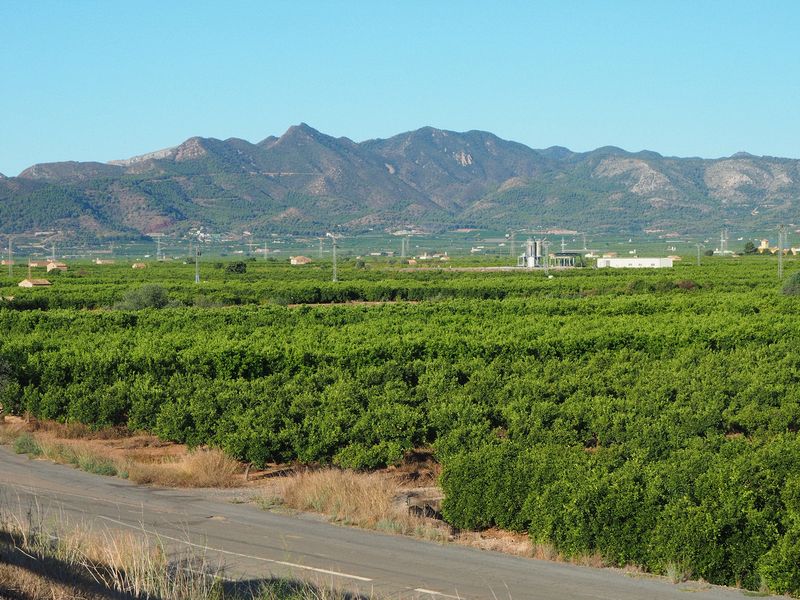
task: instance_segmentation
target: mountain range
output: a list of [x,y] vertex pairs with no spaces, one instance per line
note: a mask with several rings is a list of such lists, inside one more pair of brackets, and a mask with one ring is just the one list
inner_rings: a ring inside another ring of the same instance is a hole
[[318,233],[333,229],[351,233],[411,226],[432,231],[459,228],[562,228],[598,232],[639,232],[646,229],[689,233],[719,229],[721,224],[748,231],[793,221],[800,205],[800,160],[740,154],[718,159],[665,157],[653,151],[629,152],[612,146],[579,153],[559,146],[536,150],[482,131],[454,132],[428,127],[382,139],[360,142],[328,136],[303,123],[277,137],[271,136],[255,144],[241,139],[191,138],[177,146],[123,160],[107,162],[63,162],[35,164],[15,177],[0,176],[0,233],[21,233],[42,230],[61,230],[91,237],[134,238],[157,232],[179,233],[200,229],[213,233],[270,232]]

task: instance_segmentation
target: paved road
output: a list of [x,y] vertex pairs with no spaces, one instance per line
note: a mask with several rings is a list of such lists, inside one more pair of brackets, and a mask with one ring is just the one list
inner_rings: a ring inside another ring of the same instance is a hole
[[219,501],[204,492],[141,487],[119,479],[91,475],[65,466],[15,455],[6,447],[0,448],[0,508],[42,511],[102,527],[125,528],[157,533],[163,541],[206,548],[206,554],[212,561],[223,560],[228,577],[256,580],[272,576],[302,578],[393,598],[439,599],[443,598],[517,600],[605,599],[626,600],[687,598],[687,591],[696,600],[745,598],[739,590],[686,584],[675,585],[651,578],[633,577],[609,569],[595,569],[521,558],[452,545],[446,545],[332,525],[310,517],[295,517],[262,511],[252,505]]

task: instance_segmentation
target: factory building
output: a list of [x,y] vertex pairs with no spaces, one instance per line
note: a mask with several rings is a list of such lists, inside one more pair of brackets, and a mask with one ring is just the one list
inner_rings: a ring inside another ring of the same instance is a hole
[[576,266],[576,260],[581,254],[564,252],[558,253],[549,253],[543,240],[533,240],[529,239],[526,243],[526,248],[525,253],[519,256],[517,266],[528,268],[570,268]]
[[673,258],[623,257],[605,257],[597,259],[596,267],[601,268],[671,268],[673,265]]

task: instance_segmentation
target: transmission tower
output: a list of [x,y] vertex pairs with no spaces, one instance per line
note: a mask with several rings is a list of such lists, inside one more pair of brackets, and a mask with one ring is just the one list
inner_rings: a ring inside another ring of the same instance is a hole
[[155,233],[149,235],[155,238],[157,246],[156,257],[157,261],[162,261],[163,257],[161,243],[162,238],[164,234],[162,233]]

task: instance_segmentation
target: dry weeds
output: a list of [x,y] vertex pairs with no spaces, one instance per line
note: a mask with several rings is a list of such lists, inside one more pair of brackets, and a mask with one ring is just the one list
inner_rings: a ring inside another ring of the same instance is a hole
[[106,600],[107,595],[93,592],[79,586],[55,581],[47,577],[31,571],[21,566],[6,564],[0,564],[0,598],[10,597],[34,600]]
[[[443,541],[449,538],[451,528],[442,522],[409,514],[407,506],[397,500],[397,487],[385,473],[361,473],[330,468],[316,471],[306,471],[282,477],[278,481],[278,497],[285,506],[298,510],[317,512],[328,516],[333,520],[344,524]],[[267,502],[275,500],[271,496]]]
[[105,528],[95,532],[87,522],[72,526],[62,515],[55,522],[43,513],[21,517],[0,507],[0,597],[30,600],[100,600],[126,598],[156,598],[166,600],[369,600],[330,588],[330,584],[277,579],[269,579],[257,584],[241,586],[225,578],[222,566],[209,563],[202,549],[181,553],[172,548],[169,556],[159,539],[143,532],[119,532]]
[[58,463],[69,464],[96,474],[127,477],[136,483],[156,485],[166,487],[206,487],[229,488],[241,483],[238,475],[243,469],[242,465],[219,450],[213,449],[188,450],[185,446],[162,441],[152,435],[134,434],[123,428],[116,428],[94,431],[82,424],[63,424],[47,421],[7,417],[0,429],[0,444],[8,444],[25,435],[31,436],[41,451],[40,456]]
[[197,449],[183,456],[160,462],[140,462],[129,460],[125,466],[128,478],[136,483],[156,485],[166,487],[206,487],[227,488],[239,485],[242,481],[240,474],[242,470],[241,464],[217,449]]

